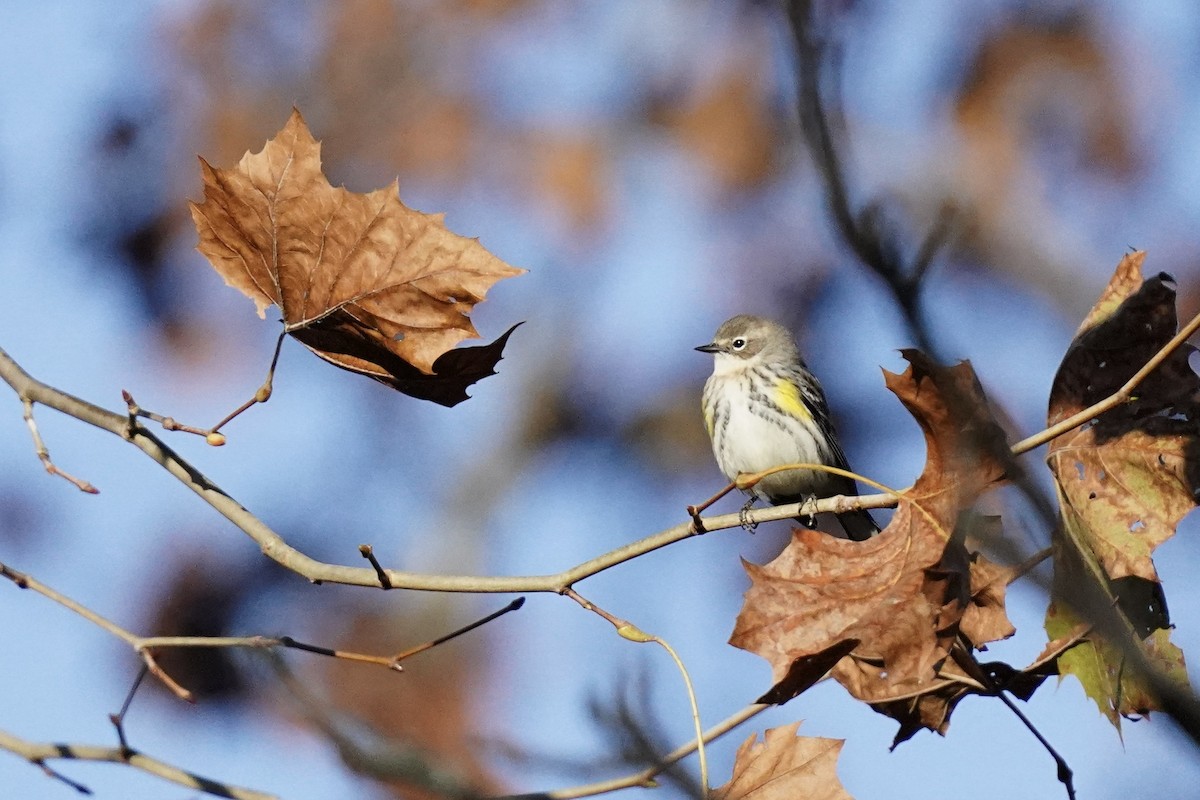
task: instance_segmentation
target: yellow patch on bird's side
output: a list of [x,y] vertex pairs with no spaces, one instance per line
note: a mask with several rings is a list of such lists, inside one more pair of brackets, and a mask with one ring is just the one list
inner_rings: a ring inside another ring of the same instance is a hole
[[812,415],[809,409],[802,399],[799,389],[792,381],[780,378],[776,384],[776,395],[775,400],[784,411],[798,418],[807,422],[812,420]]
[[711,409],[707,404],[702,404],[702,410],[705,424],[709,437],[712,438],[714,427],[714,421]]

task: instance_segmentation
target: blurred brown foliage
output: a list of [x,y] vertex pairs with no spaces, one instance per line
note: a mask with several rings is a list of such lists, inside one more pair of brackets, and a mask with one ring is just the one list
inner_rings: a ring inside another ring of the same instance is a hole
[[[489,691],[488,653],[495,649],[494,632],[484,628],[405,660],[402,674],[383,674],[349,662],[325,661],[320,664],[321,681],[332,704],[362,720],[380,734],[429,753],[437,762],[451,765],[466,783],[485,794],[494,794],[504,789],[488,769],[481,743],[488,734],[479,709],[485,692]],[[371,653],[391,653],[439,637],[463,622],[451,618],[451,604],[435,600],[414,611],[384,614],[362,610],[341,621],[344,633],[336,645],[341,649]],[[398,798],[436,798],[400,781],[390,786]]]

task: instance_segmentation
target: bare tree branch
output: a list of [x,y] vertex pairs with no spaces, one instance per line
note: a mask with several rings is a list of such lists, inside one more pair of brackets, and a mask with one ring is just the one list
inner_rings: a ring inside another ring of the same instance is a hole
[[38,743],[25,740],[4,731],[0,731],[0,749],[13,753],[42,768],[47,774],[85,794],[92,793],[86,787],[67,778],[48,767],[47,762],[55,760],[73,760],[124,764],[183,786],[218,797],[240,800],[275,800],[275,795],[239,787],[201,776],[159,760],[127,747],[111,747],[56,743]]
[[0,378],[11,386],[21,400],[39,403],[128,440],[255,541],[265,555],[286,568],[314,582],[446,592],[494,593],[547,592],[562,594],[576,582],[627,561],[673,543],[707,532],[741,527],[744,521],[759,522],[795,517],[803,505],[805,512],[841,511],[848,507],[868,508],[894,506],[895,499],[887,495],[848,499],[837,497],[804,504],[799,503],[754,510],[745,515],[729,514],[703,518],[700,530],[693,521],[677,525],[554,574],[525,576],[430,575],[389,569],[344,566],[318,561],[289,545],[282,537],[137,422],[136,416],[117,414],[45,384],[26,373],[4,350],[0,349]]
[[6,578],[20,588],[32,590],[65,607],[127,643],[145,661],[145,669],[158,678],[177,696],[190,702],[194,699],[191,693],[176,682],[161,669],[154,657],[155,650],[167,648],[202,648],[293,649],[339,659],[383,666],[394,671],[402,671],[401,662],[405,659],[448,641],[521,607],[525,599],[518,598],[503,608],[450,633],[390,655],[367,654],[335,649],[298,641],[289,636],[271,637],[261,635],[237,637],[176,636],[139,636],[25,573],[16,570],[0,561],[0,578]]

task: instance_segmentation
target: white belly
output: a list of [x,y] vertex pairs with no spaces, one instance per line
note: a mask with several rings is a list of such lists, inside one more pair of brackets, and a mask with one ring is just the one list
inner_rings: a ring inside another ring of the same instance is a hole
[[[778,424],[751,411],[747,403],[731,403],[728,408],[728,420],[725,424],[725,434],[733,445],[724,449],[724,455],[714,446],[714,453],[723,472],[732,480],[740,473],[753,473],[790,463],[825,463],[824,454],[807,428],[797,424],[789,425],[786,430]],[[805,470],[783,472],[767,477],[756,486],[755,492],[761,496],[787,496],[817,493],[827,479],[827,474]]]

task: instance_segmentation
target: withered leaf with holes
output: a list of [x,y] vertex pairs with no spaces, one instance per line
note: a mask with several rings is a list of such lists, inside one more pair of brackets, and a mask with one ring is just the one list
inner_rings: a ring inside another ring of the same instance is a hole
[[407,207],[399,200],[397,184],[361,195],[330,184],[321,171],[319,146],[296,109],[284,127],[259,153],[246,153],[234,169],[213,168],[201,158],[205,200],[190,205],[202,252],[227,283],[254,300],[260,317],[271,304],[282,312],[285,330],[322,358],[344,369],[366,374],[406,394],[450,406],[466,399],[466,386],[492,373],[511,330],[491,344],[454,356],[452,348],[464,339],[479,337],[469,315],[496,281],[524,273],[490,254],[477,240],[457,235],[445,227],[441,215],[427,215]]
[[[1052,440],[1047,459],[1056,483],[1061,523],[1055,535],[1055,577],[1045,630],[1054,638],[1084,623],[1098,627],[1094,636],[1059,659],[1059,672],[1076,676],[1103,714],[1119,729],[1121,716],[1144,715],[1158,706],[1156,693],[1132,665],[1130,648],[1141,648],[1140,657],[1169,680],[1187,684],[1183,653],[1170,640],[1166,598],[1151,557],[1155,548],[1173,535],[1182,517],[1196,506],[1200,479],[1200,379],[1188,362],[1194,348],[1184,342],[1135,389],[1133,399]],[[1073,340],[1059,368],[1050,393],[1048,424],[1058,423],[1117,392],[1178,333],[1174,283],[1166,273],[1143,279],[1144,252],[1126,254]],[[1128,624],[1110,618],[1115,607]]]
[[[1196,505],[1200,479],[1200,379],[1187,361],[1195,348],[1185,343],[1139,385],[1133,400],[1099,416],[1094,422],[1064,434],[1050,442],[1048,461],[1062,494],[1064,513],[1076,516],[1088,544],[1111,579],[1135,576],[1157,582],[1150,552],[1173,534],[1181,518]],[[1125,255],[1105,291],[1079,329],[1056,374],[1050,396],[1048,424],[1053,425],[1115,393],[1177,333],[1175,291],[1169,275],[1161,274],[1143,281],[1141,269],[1145,253]]]

